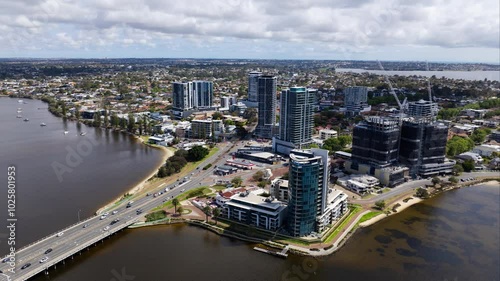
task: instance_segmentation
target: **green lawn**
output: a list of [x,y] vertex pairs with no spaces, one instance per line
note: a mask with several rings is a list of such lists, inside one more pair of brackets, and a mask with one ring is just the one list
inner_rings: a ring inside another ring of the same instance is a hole
[[166,216],[166,212],[164,210],[160,210],[160,211],[153,212],[146,215],[146,222],[156,221],[157,220],[164,219]]
[[[198,188],[190,190],[180,194],[173,198],[177,198],[179,202],[181,202],[187,199],[199,196],[210,194],[211,192],[210,188],[206,186],[203,186]],[[172,199],[153,209],[153,211],[158,210],[160,210],[166,207],[167,208],[173,208]]]
[[212,186],[212,188],[218,191],[220,191],[226,189],[226,186],[224,185],[216,185]]
[[343,220],[330,235],[326,238],[325,243],[330,243],[336,236],[340,231],[344,229],[344,228],[358,212],[362,210],[360,207],[354,207],[351,211],[351,212],[348,216],[348,217]]
[[369,220],[374,217],[380,214],[382,214],[382,212],[380,211],[369,211],[371,212],[367,213],[361,217],[359,221],[358,220],[358,224]]
[[[181,172],[179,173],[187,172],[185,171],[189,172],[192,170],[196,169],[201,163],[212,156],[219,151],[219,148],[217,147],[213,147],[215,148],[212,148],[207,156],[201,160],[194,162],[188,162],[186,166],[182,168]],[[200,167],[200,169],[202,168],[204,167]]]

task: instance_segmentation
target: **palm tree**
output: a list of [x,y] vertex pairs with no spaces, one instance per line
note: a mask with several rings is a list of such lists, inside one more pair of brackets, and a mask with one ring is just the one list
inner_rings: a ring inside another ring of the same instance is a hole
[[183,210],[184,210],[182,206],[179,206],[177,209],[177,210],[179,213],[179,215],[182,215]]
[[217,221],[218,223],[217,219],[219,215],[220,217],[221,211],[219,208],[215,208],[212,212],[213,212],[214,219],[216,223],[217,226]]
[[176,198],[175,197],[172,201],[172,203],[174,206],[174,213],[176,213],[177,209],[177,205],[179,204],[179,200]]
[[211,215],[212,209],[211,210],[210,206],[206,205],[208,206],[205,206],[203,209],[204,214],[205,212],[206,218],[206,222],[208,222],[208,216]]

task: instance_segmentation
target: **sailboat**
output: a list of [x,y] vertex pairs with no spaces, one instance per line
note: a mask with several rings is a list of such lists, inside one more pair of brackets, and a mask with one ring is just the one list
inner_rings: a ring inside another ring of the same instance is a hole
[[40,126],[46,126],[46,123],[41,123]]
[[68,135],[68,131],[64,131],[65,136],[67,133]]

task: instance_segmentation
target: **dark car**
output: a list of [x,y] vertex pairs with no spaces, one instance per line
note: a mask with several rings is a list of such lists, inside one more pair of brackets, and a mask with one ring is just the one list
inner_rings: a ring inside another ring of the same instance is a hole
[[113,220],[110,224],[111,225],[113,225],[117,223],[118,221],[119,223],[119,219],[117,219]]
[[44,254],[48,254],[53,251],[52,248],[47,249],[44,253]]
[[3,263],[5,263],[9,261],[10,259],[10,257],[7,257],[3,259],[2,262]]
[[21,267],[21,270],[28,268],[30,265],[31,267],[31,263],[28,263],[24,265]]

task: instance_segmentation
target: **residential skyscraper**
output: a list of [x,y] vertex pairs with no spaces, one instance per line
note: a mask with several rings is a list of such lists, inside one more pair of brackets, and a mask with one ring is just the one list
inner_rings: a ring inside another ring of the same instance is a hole
[[258,78],[263,75],[262,74],[262,73],[257,71],[253,71],[248,74],[248,101],[255,102],[259,101],[258,100]]
[[273,137],[276,131],[276,114],[277,80],[275,76],[260,76],[258,79],[258,86],[257,90],[258,96],[258,122],[255,133],[258,137],[270,139]]
[[213,83],[208,81],[196,81],[192,82],[193,86],[194,106],[192,107],[199,108],[205,108],[213,106]]
[[192,82],[173,82],[173,108],[181,111],[194,109],[195,108],[204,108],[213,106],[213,83],[209,81],[196,81]]
[[313,108],[315,101],[315,95],[304,87],[293,87],[289,89],[283,90],[280,97],[280,117],[279,138],[281,141],[288,142],[299,148],[303,145],[311,143],[312,139],[313,121]]
[[328,151],[321,149],[312,149],[310,150],[292,150],[290,153],[288,205],[288,215],[287,224],[288,230],[292,236],[306,236],[319,229],[317,218],[322,215],[327,205],[329,170]]
[[431,118],[437,115],[438,109],[438,104],[434,103],[431,101],[420,100],[416,102],[412,102],[408,103],[408,117],[425,118]]
[[173,108],[179,110],[187,110],[192,108],[193,106],[192,91],[192,83],[186,82],[174,82],[173,85]]
[[349,87],[344,90],[344,105],[343,109],[347,115],[352,116],[357,115],[361,112],[372,110],[371,109],[367,102],[368,98],[368,87],[355,86],[353,87]]

